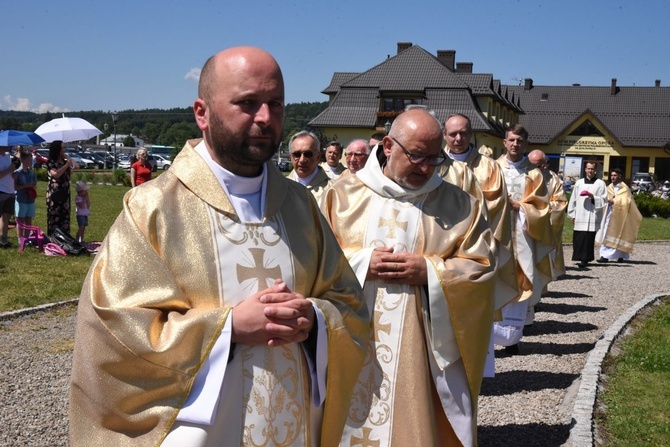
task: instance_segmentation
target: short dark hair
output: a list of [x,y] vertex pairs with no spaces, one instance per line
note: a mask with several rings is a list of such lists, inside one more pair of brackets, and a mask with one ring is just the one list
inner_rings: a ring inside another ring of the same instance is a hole
[[216,70],[215,56],[209,57],[201,70],[199,81],[198,90],[198,97],[206,102],[208,102],[212,98],[213,94],[213,87],[215,80],[215,68]]
[[622,172],[620,168],[614,168],[610,170],[610,173],[615,173],[619,175],[619,176],[623,176]]
[[519,124],[515,124],[512,126],[506,131],[505,138],[506,139],[509,133],[511,133],[522,136],[525,140],[528,140],[528,136],[529,136],[528,132],[525,127]]
[[59,159],[61,149],[64,145],[63,141],[59,140],[55,140],[50,143],[49,150],[49,158],[48,156],[49,161],[55,161]]

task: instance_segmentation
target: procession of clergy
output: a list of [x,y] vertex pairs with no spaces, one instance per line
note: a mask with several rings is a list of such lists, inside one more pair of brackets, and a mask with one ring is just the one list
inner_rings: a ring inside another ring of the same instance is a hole
[[640,216],[618,169],[611,173],[609,187],[595,177],[595,164],[589,162],[568,203],[559,177],[549,169],[545,154],[536,150],[526,154],[528,133],[520,124],[507,129],[504,140],[506,151],[497,161],[472,147],[470,119],[457,113],[441,124],[426,107],[411,107],[396,118],[387,135],[374,135],[370,141],[354,140],[345,147],[330,142],[322,164],[320,138],[306,131],[295,134],[288,143],[294,170],[286,180],[270,160],[281,140],[285,90],[280,68],[272,56],[259,48],[234,46],[211,57],[203,67],[193,113],[204,138],[189,141],[166,173],[124,196],[124,207],[91,267],[80,298],[70,397],[70,445],[238,446],[243,445],[304,446],[475,446],[477,431],[477,403],[483,377],[494,377],[494,345],[517,353],[524,326],[534,323],[534,309],[550,282],[566,272],[561,243],[565,213],[575,221],[574,258],[583,269],[594,259],[595,240],[601,244],[600,262],[625,260],[632,251]]

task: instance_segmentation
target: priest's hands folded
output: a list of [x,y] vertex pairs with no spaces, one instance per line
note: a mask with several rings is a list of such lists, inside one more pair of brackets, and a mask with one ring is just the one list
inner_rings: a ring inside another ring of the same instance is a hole
[[277,280],[274,285],[249,297],[233,308],[232,342],[253,345],[266,344],[270,346],[280,346],[287,343],[302,342],[306,340],[314,324],[315,315],[312,303],[302,295],[291,291],[283,281]]
[[427,266],[425,258],[421,255],[403,252],[393,253],[393,249],[389,247],[382,247],[374,249],[372,253],[368,270],[367,279],[377,279],[382,280],[388,283],[418,285],[423,285],[428,283],[427,274]]

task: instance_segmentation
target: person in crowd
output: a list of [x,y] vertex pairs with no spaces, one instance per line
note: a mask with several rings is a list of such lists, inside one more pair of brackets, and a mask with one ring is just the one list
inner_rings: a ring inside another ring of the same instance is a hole
[[506,131],[504,143],[507,152],[497,159],[501,167],[505,179],[511,215],[514,254],[518,289],[520,294],[518,298],[502,307],[502,320],[494,324],[494,343],[504,347],[509,354],[518,353],[524,325],[531,325],[534,320],[533,308],[539,302],[542,291],[551,279],[550,253],[553,249],[553,239],[550,226],[550,212],[548,191],[541,171],[531,164],[525,154],[528,143],[528,132],[523,126],[516,124]]
[[80,297],[70,392],[70,445],[159,446],[262,445],[335,446],[340,439],[353,386],[364,358],[370,320],[355,276],[313,198],[305,188],[283,177],[270,163],[281,142],[284,111],[284,86],[282,73],[274,57],[257,47],[232,47],[212,56],[202,68],[193,114],[204,139],[189,140],[166,173],[142,187],[132,189],[124,198],[124,209],[111,228],[91,266]]
[[289,142],[289,149],[291,161],[293,169],[286,177],[301,184],[306,187],[314,196],[318,202],[325,189],[330,183],[330,179],[324,170],[319,165],[319,138],[314,134],[307,131],[302,131],[293,135]]
[[528,155],[529,162],[542,171],[549,195],[549,203],[551,212],[550,217],[550,222],[554,243],[554,249],[550,256],[552,271],[552,280],[556,280],[560,276],[565,274],[565,267],[562,238],[565,216],[565,211],[568,203],[560,176],[551,170],[545,153],[540,150],[533,150]]
[[461,189],[442,180],[435,168],[445,161],[440,123],[426,110],[414,109],[403,112],[395,120],[389,133],[373,151],[366,165],[354,175],[342,177],[324,193],[321,208],[364,288],[364,297],[373,318],[367,357],[355,388],[341,445],[358,445],[373,439],[378,446],[419,446],[475,445],[477,404],[494,312],[495,241],[480,208],[486,206]]
[[385,134],[381,132],[377,132],[370,136],[370,137],[368,141],[368,145],[371,151],[374,147],[376,147],[379,142],[381,142],[385,135]]
[[325,161],[319,165],[330,179],[335,179],[340,176],[345,169],[346,169],[341,162],[343,151],[342,145],[337,141],[331,141],[325,151]]
[[344,152],[345,160],[347,164],[347,168],[350,174],[354,174],[364,167],[370,154],[370,148],[367,141],[360,139],[355,139],[349,143]]
[[[498,243],[498,274],[499,282],[496,288],[496,309],[500,308],[505,304],[518,296],[518,289],[515,271],[515,264],[513,255],[510,208],[505,180],[501,167],[496,161],[476,150],[471,143],[472,132],[470,119],[463,114],[455,114],[448,117],[444,125],[445,150],[450,159],[461,163],[474,173],[475,179],[481,191],[481,198],[486,202],[487,217],[495,239]],[[440,175],[448,181],[452,176],[453,171],[458,171],[459,163],[445,163],[439,169]]]
[[88,193],[89,185],[82,181],[78,181],[75,188],[77,193],[75,198],[76,216],[78,227],[76,238],[77,241],[83,244],[86,229],[89,224],[90,206],[90,198]]
[[63,141],[56,140],[50,143],[47,165],[48,182],[46,194],[47,214],[47,233],[50,237],[56,229],[59,228],[66,233],[70,233],[71,196],[70,198],[70,179],[72,170],[79,169],[78,163],[70,159],[66,155],[66,147]]
[[137,161],[131,165],[130,173],[131,185],[133,188],[151,180],[152,174],[152,167],[148,160],[148,151],[143,146],[137,150]]
[[8,239],[9,223],[11,217],[14,212],[15,202],[15,190],[13,173],[15,169],[12,161],[12,157],[10,153],[11,147],[7,146],[0,146],[0,211],[1,215],[0,222],[0,231],[1,235],[0,244],[0,248],[9,248],[12,246]]
[[[455,114],[448,117],[443,128],[443,134],[446,144],[445,149],[449,158],[439,169],[439,174],[444,180],[462,188],[484,203],[485,218],[489,222],[497,247],[497,271],[495,293],[496,320],[501,320],[501,307],[519,296],[516,274],[516,265],[514,261],[511,230],[511,219],[504,176],[499,164],[494,160],[478,151],[470,143],[472,132],[469,118],[461,114]],[[485,373],[485,377],[494,377],[495,370],[494,343],[492,337],[488,352]]]
[[615,259],[618,263],[629,259],[634,247],[642,216],[634,200],[631,190],[623,181],[623,176],[619,167],[610,171],[610,183],[607,188],[607,207],[603,217],[603,222],[600,229],[600,237],[596,236],[600,244],[598,262],[604,263]]
[[[15,214],[17,222],[29,226],[33,226],[33,219],[36,215],[35,202],[37,194],[36,190],[37,182],[37,177],[32,168],[32,161],[33,157],[31,151],[25,149],[20,153],[21,167],[14,172],[14,181],[16,192],[16,201]],[[27,237],[27,234],[22,235]]]
[[574,225],[573,234],[573,251],[572,260],[578,262],[578,268],[585,269],[590,261],[594,261],[595,240],[596,234],[602,221],[602,214],[608,202],[607,187],[604,181],[597,178],[597,167],[596,162],[586,161],[585,166],[585,177],[578,180],[574,185],[568,205],[567,213]]

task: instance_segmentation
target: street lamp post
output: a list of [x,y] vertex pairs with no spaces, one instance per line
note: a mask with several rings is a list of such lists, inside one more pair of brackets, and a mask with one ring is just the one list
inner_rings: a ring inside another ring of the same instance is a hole
[[[107,123],[104,123],[103,129],[104,128],[105,136],[106,140],[108,138],[108,134],[107,134],[109,127]],[[109,153],[105,152],[104,163],[104,169],[108,168],[107,167],[107,160],[108,154]]]
[[118,113],[114,112],[110,115],[112,116],[114,133],[114,138],[113,142],[114,146],[113,153],[114,158],[113,165],[113,169],[117,169],[117,151],[116,130],[116,123],[118,119]]

